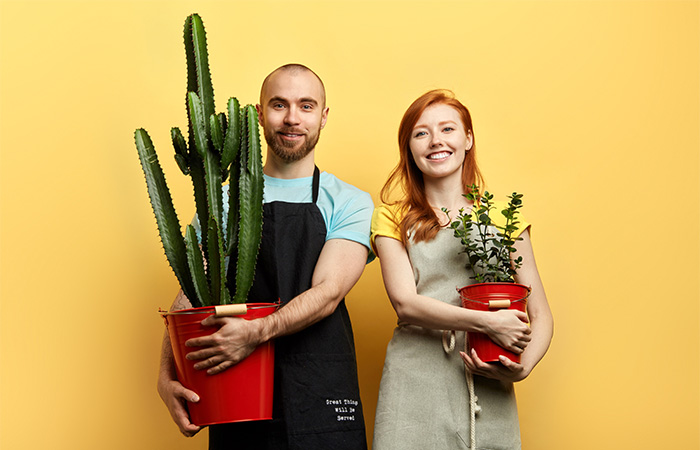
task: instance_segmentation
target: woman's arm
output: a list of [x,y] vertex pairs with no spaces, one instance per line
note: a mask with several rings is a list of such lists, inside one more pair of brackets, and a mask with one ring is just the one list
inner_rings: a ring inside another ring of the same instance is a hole
[[378,235],[375,239],[376,252],[379,257],[386,291],[400,321],[432,329],[472,331],[485,333],[501,346],[519,355],[530,341],[530,329],[527,325],[527,315],[516,310],[504,310],[493,313],[469,310],[418,294],[409,257],[403,243],[395,239]]
[[514,256],[522,256],[523,262],[515,278],[517,282],[531,287],[531,294],[528,300],[527,309],[532,332],[531,336],[532,340],[522,354],[520,364],[515,363],[506,358],[501,359],[502,365],[483,363],[474,352],[470,355],[462,354],[463,359],[472,372],[483,376],[509,381],[519,381],[527,377],[544,356],[548,349],[553,335],[553,319],[535,261],[534,254],[528,229],[521,234],[522,240],[516,242],[515,247],[517,251]]

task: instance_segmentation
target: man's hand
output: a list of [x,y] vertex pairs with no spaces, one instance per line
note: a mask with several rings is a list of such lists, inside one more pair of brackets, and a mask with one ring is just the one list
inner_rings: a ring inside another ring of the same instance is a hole
[[208,336],[190,339],[186,343],[186,347],[199,347],[200,349],[187,354],[186,359],[193,361],[199,361],[193,367],[198,370],[206,369],[209,375],[220,373],[238,363],[251,354],[260,343],[260,335],[256,322],[234,317],[216,317],[212,315],[202,321],[202,326],[213,327],[220,327],[217,331]]
[[[199,396],[194,392],[185,388],[177,379],[176,369],[173,352],[168,332],[164,332],[161,356],[161,361],[157,387],[158,393],[168,409],[171,416],[183,435],[187,437],[192,437],[202,428],[191,423],[188,412],[186,408],[186,401],[195,402],[199,402]],[[191,308],[192,306],[190,302],[184,294],[180,289],[171,308],[171,311]]]
[[192,424],[185,406],[185,401],[195,402],[199,402],[199,396],[194,392],[185,388],[183,385],[176,380],[169,380],[159,379],[158,386],[158,391],[161,398],[170,412],[171,416],[183,435],[187,437],[192,437],[202,429],[199,426]]

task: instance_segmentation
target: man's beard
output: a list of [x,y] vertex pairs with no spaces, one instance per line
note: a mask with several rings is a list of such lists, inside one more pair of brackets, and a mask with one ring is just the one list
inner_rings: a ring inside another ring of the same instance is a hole
[[[277,156],[285,162],[290,163],[298,161],[305,157],[315,148],[320,136],[320,127],[316,132],[305,135],[304,141],[301,147],[296,150],[293,149],[299,144],[297,143],[290,143],[283,140],[279,140],[277,134],[278,130],[273,130],[264,129],[264,133],[265,139],[269,147],[273,152]],[[284,133],[286,130],[279,130]]]

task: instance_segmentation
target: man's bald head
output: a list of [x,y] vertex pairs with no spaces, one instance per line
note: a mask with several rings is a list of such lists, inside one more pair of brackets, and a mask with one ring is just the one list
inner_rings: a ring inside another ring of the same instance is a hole
[[312,74],[319,83],[322,97],[320,107],[325,108],[326,100],[325,86],[324,86],[323,82],[317,74],[307,67],[301,64],[291,63],[277,68],[266,77],[262,84],[260,95],[260,104],[264,104],[264,99],[266,99],[266,90],[269,80],[278,74],[283,73],[293,76],[304,72]]

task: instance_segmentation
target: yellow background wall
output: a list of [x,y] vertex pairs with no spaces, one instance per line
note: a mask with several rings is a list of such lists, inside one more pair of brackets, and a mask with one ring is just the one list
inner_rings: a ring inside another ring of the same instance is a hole
[[[517,385],[524,449],[699,448],[699,398],[699,107],[700,8],[697,1],[347,1],[131,1],[0,1],[0,134],[1,268],[0,291],[0,446],[4,449],[205,449],[206,431],[190,441],[180,436],[157,395],[155,385],[163,324],[156,311],[169,305],[178,287],[162,253],[131,133],[139,126],[149,130],[160,153],[182,221],[193,215],[189,185],[173,163],[168,128],[185,125],[185,68],[181,32],[186,14],[199,11],[205,22],[219,111],[233,94],[246,103],[256,102],[260,82],[271,69],[288,62],[303,62],[318,72],[326,83],[331,114],[318,148],[318,165],[376,196],[397,157],[395,139],[400,116],[414,98],[433,87],[451,88],[472,110],[479,158],[492,191],[502,196],[516,189],[524,194],[539,266],[556,320],[556,336],[549,354],[530,378]],[[374,262],[348,297],[355,328],[362,393],[370,434],[385,347],[396,321]]]

